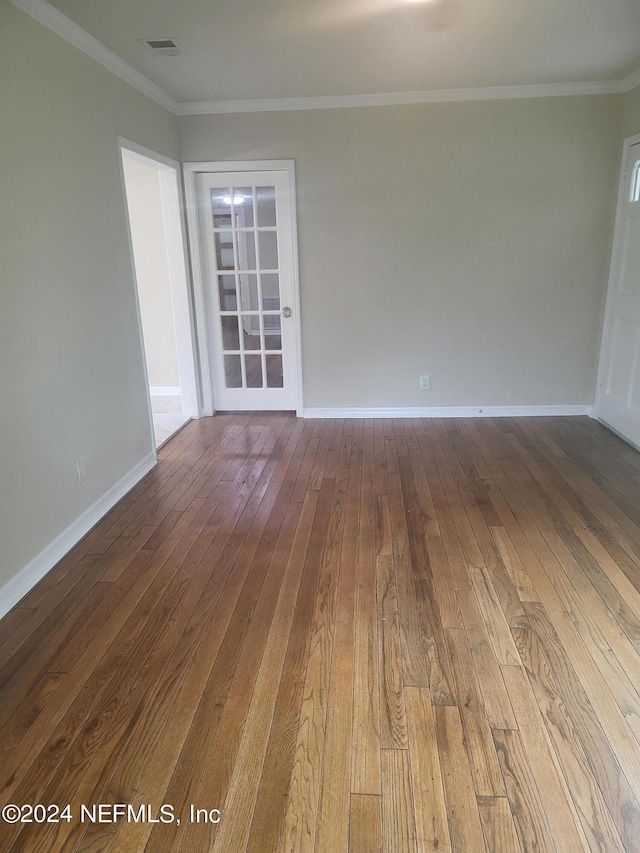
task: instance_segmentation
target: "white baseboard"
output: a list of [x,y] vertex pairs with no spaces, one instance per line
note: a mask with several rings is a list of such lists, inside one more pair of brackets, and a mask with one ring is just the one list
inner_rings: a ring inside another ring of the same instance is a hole
[[181,396],[181,386],[150,386],[149,390],[151,396]]
[[127,474],[116,483],[63,531],[0,589],[0,619],[28,593],[35,585],[78,541],[157,464],[155,453],[150,453]]
[[592,407],[588,405],[542,405],[538,406],[496,406],[474,407],[469,406],[451,407],[376,408],[303,408],[301,416],[305,418],[430,418],[515,417],[548,416],[576,416],[591,415]]

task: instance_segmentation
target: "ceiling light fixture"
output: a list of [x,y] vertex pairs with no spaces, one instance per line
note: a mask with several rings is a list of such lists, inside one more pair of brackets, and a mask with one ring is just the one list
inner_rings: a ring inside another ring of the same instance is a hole
[[246,198],[242,195],[234,195],[233,198],[229,195],[222,197],[223,204],[231,205],[233,200],[234,205],[239,205],[243,203]]

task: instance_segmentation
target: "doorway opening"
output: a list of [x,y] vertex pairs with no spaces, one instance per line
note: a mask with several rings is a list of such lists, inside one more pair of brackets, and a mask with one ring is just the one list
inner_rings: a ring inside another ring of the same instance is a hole
[[177,163],[127,141],[119,139],[125,189],[130,237],[137,291],[140,327],[145,358],[150,414],[155,447],[160,447],[191,419],[200,415],[199,408],[194,339],[186,261],[184,232],[180,203],[179,168]]
[[604,322],[595,410],[597,417],[635,447],[640,448],[640,172],[640,134],[625,140],[606,309]]

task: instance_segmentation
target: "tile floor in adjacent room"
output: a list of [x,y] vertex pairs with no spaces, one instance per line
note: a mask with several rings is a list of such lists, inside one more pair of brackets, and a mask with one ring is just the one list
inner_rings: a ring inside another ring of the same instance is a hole
[[182,404],[180,395],[152,395],[151,400],[154,431],[156,447],[160,447],[164,443],[191,419],[182,413]]

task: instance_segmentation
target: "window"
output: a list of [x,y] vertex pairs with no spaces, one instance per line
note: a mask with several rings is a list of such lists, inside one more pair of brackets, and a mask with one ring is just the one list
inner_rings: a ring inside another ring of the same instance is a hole
[[640,159],[633,164],[629,200],[632,203],[640,201]]

